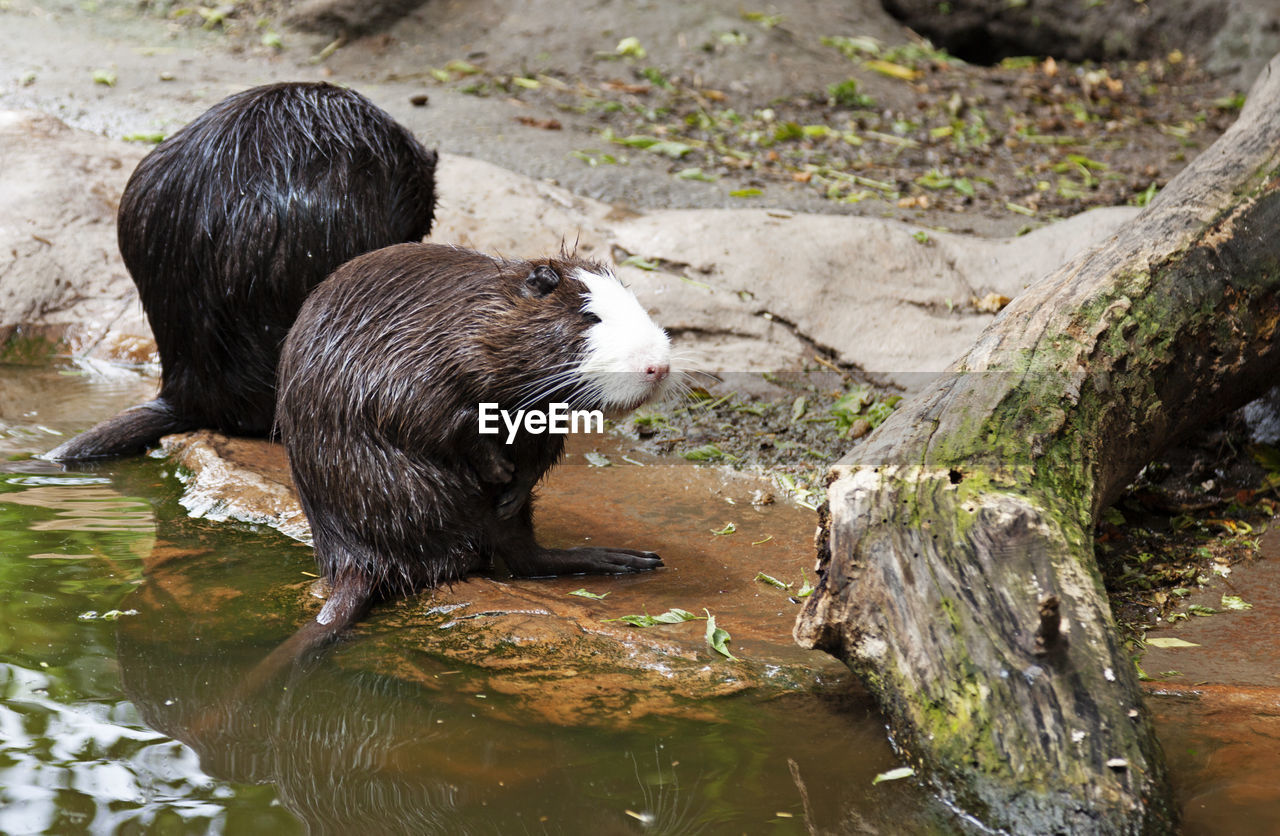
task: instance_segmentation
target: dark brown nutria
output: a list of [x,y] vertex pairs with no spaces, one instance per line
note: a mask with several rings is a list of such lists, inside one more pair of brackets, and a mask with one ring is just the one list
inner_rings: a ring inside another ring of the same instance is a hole
[[118,216],[118,244],[153,331],[163,370],[158,398],[125,411],[45,454],[52,460],[76,460],[137,453],[165,433],[208,427],[237,435],[266,435],[272,427],[279,349],[308,292],[344,261],[383,246],[422,239],[433,220],[435,153],[424,148],[409,131],[359,93],[323,83],[285,83],[254,88],[226,98],[159,145],[141,161],[124,190]]
[[311,525],[318,567],[332,587],[318,618],[275,651],[253,679],[259,681],[358,620],[373,602],[453,582],[499,558],[515,576],[638,572],[662,565],[651,552],[612,548],[548,549],[536,544],[532,522],[532,488],[563,452],[565,435],[522,430],[491,435],[478,432],[482,409],[550,411],[552,403],[617,415],[665,393],[672,384],[670,342],[627,289],[604,266],[569,255],[530,261],[506,260],[448,246],[406,243],[367,254],[343,265],[307,299],[282,351],[277,419],[298,493]]

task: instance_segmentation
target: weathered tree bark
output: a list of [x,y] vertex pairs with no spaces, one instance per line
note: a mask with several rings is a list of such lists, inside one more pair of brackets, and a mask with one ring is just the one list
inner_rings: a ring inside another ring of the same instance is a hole
[[1133,665],[1117,636],[1093,555],[1092,527],[1098,514],[1152,456],[1179,436],[1253,397],[1277,379],[1280,273],[1280,62],[1276,57],[1256,84],[1237,123],[1169,184],[1145,212],[1107,241],[1026,290],[995,320],[968,354],[834,467],[819,559],[819,583],[795,625],[798,642],[834,653],[861,675],[884,708],[898,748],[950,801],[988,825],[1021,833],[1130,833],[1170,831],[1176,818],[1158,745],[1141,698]]

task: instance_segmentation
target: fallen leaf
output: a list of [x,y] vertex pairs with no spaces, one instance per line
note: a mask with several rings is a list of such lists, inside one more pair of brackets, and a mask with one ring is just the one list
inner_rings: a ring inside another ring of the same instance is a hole
[[607,622],[620,621],[635,627],[643,628],[661,624],[674,624],[692,620],[698,620],[702,618],[678,608],[673,608],[658,616],[641,615],[635,614],[622,616],[603,620]]
[[790,588],[789,585],[763,572],[758,572],[754,580],[776,587],[776,588],[785,590]]
[[518,116],[514,118],[520,123],[527,126],[547,130],[562,130],[562,124],[557,120],[553,118],[540,119],[528,116]]
[[898,780],[913,776],[915,773],[913,768],[905,766],[883,772],[879,774],[873,779],[872,784],[875,785],[882,782]]
[[638,38],[633,36],[623,38],[618,44],[615,49],[616,55],[633,57],[639,59],[646,57],[647,52],[641,44]]
[[707,621],[706,640],[709,646],[714,650],[730,660],[737,661],[738,659],[728,650],[727,643],[732,639],[727,631],[716,626],[715,617],[710,614],[708,610],[704,609]]
[[636,95],[647,95],[652,89],[650,85],[629,83],[617,79],[605,81],[601,86],[603,89],[611,90]]
[[1157,637],[1147,639],[1146,644],[1153,647],[1164,648],[1199,647],[1201,645],[1174,637]]
[[1224,608],[1228,610],[1249,610],[1253,608],[1253,605],[1244,601],[1241,597],[1237,596],[1223,594],[1221,597],[1221,603]]
[[920,71],[898,64],[880,59],[874,59],[865,62],[865,67],[883,75],[903,80],[912,81],[923,76]]

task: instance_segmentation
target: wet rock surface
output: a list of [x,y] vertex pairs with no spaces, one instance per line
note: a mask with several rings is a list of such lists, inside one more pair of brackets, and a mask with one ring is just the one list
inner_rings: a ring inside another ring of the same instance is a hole
[[[1195,781],[1185,781],[1188,795],[1183,804],[1186,833],[1215,833],[1227,828],[1238,833],[1274,833],[1280,825],[1280,753],[1275,742],[1280,735],[1277,707],[1280,703],[1280,647],[1274,626],[1280,619],[1280,539],[1274,529],[1265,534],[1259,558],[1233,566],[1232,573],[1192,592],[1187,601],[1204,614],[1146,633],[1148,644],[1139,662],[1151,680],[1144,683],[1163,746],[1174,774],[1195,775]],[[1187,643],[1156,646],[1168,638]]]
[[[1193,616],[1145,633],[1148,645],[1142,660],[1143,669],[1154,681],[1152,687],[1161,692],[1192,693],[1205,684],[1274,690],[1271,699],[1280,698],[1280,640],[1272,626],[1280,619],[1280,535],[1280,531],[1270,530],[1263,535],[1261,548],[1257,558],[1232,565],[1227,574],[1189,592],[1185,601]],[[1167,646],[1159,646],[1166,640],[1175,640]]]
[[[728,471],[670,463],[609,438],[591,446],[579,438],[538,492],[536,520],[540,541],[555,548],[600,543],[658,551],[666,566],[652,573],[528,580],[503,577],[503,569],[380,608],[351,634],[336,657],[414,682],[423,676],[413,651],[476,667],[484,688],[521,698],[522,707],[550,721],[578,724],[690,711],[690,701],[752,690],[765,693],[810,690],[849,681],[845,668],[824,654],[799,649],[790,638],[800,589],[811,570],[815,518],[811,511],[771,500],[767,481]],[[282,446],[203,432],[165,437],[162,450],[177,464],[186,489],[180,501],[195,516],[268,525],[302,541],[310,536],[290,482]],[[732,637],[729,648],[739,661],[729,660],[707,646],[705,620],[638,628],[613,619],[629,615],[660,615],[675,607],[705,617],[708,610]],[[299,625],[322,606],[314,582],[303,577],[289,587]],[[588,465],[586,452],[606,456],[609,466]],[[792,587],[786,591],[757,579],[760,572]],[[199,610],[199,589],[189,589],[187,606]],[[590,599],[569,594],[581,588],[604,598]]]
[[216,521],[231,520],[269,526],[292,538],[310,542],[309,526],[291,482],[284,448],[280,445],[258,440],[229,437],[213,432],[200,432],[164,437],[160,451],[177,465],[186,489],[180,501],[192,516]]
[[[669,330],[699,369],[718,372],[779,371],[803,367],[815,352],[902,388],[915,389],[972,342],[996,313],[996,308],[978,309],[982,297],[1012,296],[1041,273],[1105,237],[1138,210],[1129,208],[1097,210],[1016,238],[990,239],[921,230],[896,221],[754,209],[631,213],[472,158],[444,155],[438,168],[438,187],[443,199],[431,240],[513,255],[535,255],[574,243],[583,255],[612,262],[658,322]],[[154,343],[113,241],[117,195],[142,152],[137,146],[93,136],[35,112],[8,112],[2,117],[9,156],[19,162],[3,170],[7,189],[0,192],[0,249],[11,259],[0,281],[0,328],[11,337],[39,335],[64,342],[62,350],[76,357],[137,363],[154,359]]]

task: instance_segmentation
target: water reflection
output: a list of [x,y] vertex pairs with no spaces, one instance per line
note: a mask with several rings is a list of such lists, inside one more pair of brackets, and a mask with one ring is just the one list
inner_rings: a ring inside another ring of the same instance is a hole
[[8,456],[51,449],[71,434],[85,428],[97,418],[104,418],[129,405],[153,397],[156,387],[153,370],[146,368],[135,369],[105,364],[89,364],[82,368],[38,368],[0,364],[0,455]]
[[114,642],[115,619],[129,617],[119,605],[142,579],[144,562],[155,544],[156,518],[151,501],[119,492],[104,475],[66,473],[40,461],[7,462],[8,473],[0,473],[0,831],[7,834],[117,831],[155,826],[165,820],[184,822],[182,828],[201,833],[227,819],[227,805],[214,797],[228,788],[204,772],[194,751],[145,725],[120,692]]
[[199,802],[199,795],[215,782],[202,772],[196,754],[182,745],[142,725],[129,703],[76,702],[64,703],[48,696],[57,689],[54,677],[9,664],[0,664],[0,737],[3,741],[3,804],[0,808],[0,831],[8,834],[96,830],[100,832],[113,831],[128,823],[147,824],[154,822],[157,814],[179,801],[178,814],[190,823],[211,824],[221,815],[221,805]]
[[[107,486],[97,487],[90,480],[80,479],[61,484],[41,484],[8,494],[0,495],[0,501],[52,510],[55,516],[51,519],[30,522],[30,529],[37,531],[69,531],[102,532],[141,530],[151,530],[154,526],[154,518],[150,506],[135,499],[123,497]],[[19,477],[9,480],[9,485],[17,487],[32,483]],[[35,477],[46,481],[50,477]]]
[[[270,810],[274,795],[269,788],[236,788],[207,775],[193,749],[145,725],[121,691],[114,636],[118,620],[131,617],[121,603],[140,583],[156,542],[156,503],[167,499],[155,462],[126,464],[123,479],[108,471],[69,473],[49,463],[25,459],[5,462],[0,470],[0,831],[6,834],[163,831],[201,833],[223,830],[244,808]],[[106,384],[51,369],[0,368],[0,453],[8,455],[46,450],[86,423],[84,413],[107,413],[132,401],[151,384],[134,374]],[[281,810],[277,816],[288,829],[295,821]]]
[[[189,744],[209,773],[238,784],[271,783],[285,806],[313,833],[388,832],[439,833],[588,832],[593,833],[808,832],[811,825],[843,832],[902,832],[897,825],[908,821],[912,833],[946,832],[911,786],[870,788],[873,775],[893,763],[874,713],[863,704],[804,697],[767,705],[740,698],[713,707],[721,721],[657,719],[574,728],[542,725],[516,698],[489,691],[484,673],[434,658],[416,658],[403,678],[371,672],[378,665],[357,641],[293,673],[257,699],[228,705],[219,701],[274,644],[255,624],[250,594],[235,599],[234,611],[175,599],[159,577],[125,601],[139,616],[119,621],[118,646],[123,686],[147,724]],[[246,632],[264,635],[253,647],[228,636],[237,617]],[[890,817],[889,798],[902,804]]]
[[[698,717],[633,720],[624,707],[595,725],[558,726],[492,684],[487,673],[390,643],[349,641],[249,703],[227,705],[222,696],[301,621],[311,552],[273,533],[188,519],[163,461],[138,459],[91,466],[74,473],[31,459],[0,466],[0,833],[86,832],[267,833],[769,833],[946,831],[911,784],[870,786],[873,775],[895,764],[876,713],[860,698],[806,697],[766,703],[740,697],[697,705]],[[91,390],[83,380],[42,370],[9,370],[0,392],[0,452],[35,452],[55,445],[59,437],[89,422],[60,411]],[[142,397],[122,388],[115,403],[80,405],[101,416]],[[626,688],[626,678],[615,673],[592,681],[602,688]],[[388,630],[377,612],[360,631]]]

